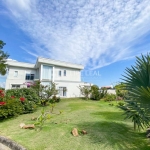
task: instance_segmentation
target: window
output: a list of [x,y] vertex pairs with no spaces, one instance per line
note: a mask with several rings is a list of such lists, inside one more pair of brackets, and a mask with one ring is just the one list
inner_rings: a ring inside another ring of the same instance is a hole
[[26,78],[24,79],[29,80],[34,80],[34,74],[26,74]]
[[64,70],[64,76],[66,76],[66,70]]
[[51,80],[52,80],[52,67],[50,66],[43,65],[42,75],[42,79]]
[[59,72],[59,76],[61,76],[61,69]]
[[65,87],[59,87],[59,96],[66,96],[67,88]]
[[18,84],[12,84],[12,89],[20,88],[20,85]]
[[18,71],[14,71],[14,77],[17,77],[18,75]]

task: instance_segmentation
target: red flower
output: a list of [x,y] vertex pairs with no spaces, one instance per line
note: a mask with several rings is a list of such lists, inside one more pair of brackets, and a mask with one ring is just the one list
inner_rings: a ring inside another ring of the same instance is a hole
[[14,97],[16,96],[11,96],[12,99],[16,98]]
[[23,101],[21,102],[25,101],[25,98],[24,97],[20,97],[20,101]]
[[0,102],[0,106],[2,106],[6,104],[6,102]]
[[0,90],[0,93],[3,93],[3,90]]

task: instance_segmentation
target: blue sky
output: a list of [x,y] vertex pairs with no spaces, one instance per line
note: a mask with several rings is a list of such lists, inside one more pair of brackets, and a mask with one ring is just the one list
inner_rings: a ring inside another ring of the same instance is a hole
[[[0,7],[0,39],[4,41],[6,45],[3,50],[8,52],[10,54],[10,58],[18,61],[35,63],[37,57],[40,56],[48,58],[70,62],[84,65],[85,67],[82,74],[82,80],[96,84],[100,86],[115,84],[119,81],[126,67],[129,67],[135,63],[135,56],[140,56],[141,52],[143,54],[150,52],[150,1],[148,0],[103,0],[35,0],[1,0]],[[0,76],[0,85],[4,84],[5,77]]]

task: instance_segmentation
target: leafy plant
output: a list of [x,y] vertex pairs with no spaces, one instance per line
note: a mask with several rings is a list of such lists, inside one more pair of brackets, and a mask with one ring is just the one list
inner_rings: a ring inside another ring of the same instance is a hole
[[24,100],[26,101],[22,102],[23,108],[23,112],[24,114],[29,113],[31,113],[35,111],[37,107],[37,105],[32,101]]
[[107,94],[107,89],[106,88],[102,88],[100,91],[100,99],[104,98]]
[[12,98],[8,99],[4,102],[6,103],[3,102],[3,105],[0,105],[0,119],[3,119],[11,117],[17,116],[21,114],[23,114],[24,109],[22,104],[21,103],[18,99],[10,99]]
[[56,103],[60,102],[60,97],[58,97],[54,95],[49,101],[51,103],[55,103],[58,102]]
[[41,113],[34,124],[36,126],[40,129],[42,129],[43,125],[44,125],[46,120],[49,119],[50,119],[50,115],[48,111],[47,113],[44,108],[41,110]]
[[24,113],[30,113],[35,111],[36,110],[36,106],[34,101],[29,101],[24,97],[20,97],[20,98],[13,96],[15,95],[11,96],[9,95],[10,93],[9,94],[5,94],[2,89],[1,91],[0,89],[0,118],[3,119],[10,117],[16,116]]
[[125,102],[123,101],[119,101],[118,104],[118,106],[124,106],[125,104]]
[[125,90],[124,86],[125,88],[125,84],[121,82],[122,83],[120,83],[116,85],[115,86],[116,94],[119,99],[119,97],[123,99],[124,99],[125,95],[127,94],[127,90]]
[[124,74],[123,77],[124,84],[125,86],[121,89],[129,91],[128,92],[128,96],[126,99],[126,105],[122,107],[121,107],[125,112],[126,118],[132,118],[132,120],[134,123],[134,128],[143,128],[149,126],[150,119],[149,114],[150,116],[150,106],[149,108],[150,102],[150,54],[145,55],[147,56],[143,56],[142,54],[141,58],[137,57],[136,58],[136,64],[135,66],[131,66],[131,68],[126,68],[125,76]]
[[104,98],[103,97],[104,101],[108,101],[108,102],[116,100],[116,95],[114,94],[106,94]]
[[35,90],[38,95],[40,99],[41,104],[44,106],[46,105],[46,104],[50,99],[53,95],[54,95],[54,96],[58,94],[58,90],[56,88],[56,84],[54,82],[50,82],[49,85],[43,86],[45,85],[42,85],[40,81],[36,81],[35,84],[34,84],[30,87]]
[[1,75],[5,75],[7,71],[6,67],[7,67],[6,61],[9,56],[9,55],[2,50],[1,49],[3,49],[3,48],[6,43],[4,43],[1,39],[0,41],[0,73]]
[[96,85],[92,85],[91,88],[91,99],[94,100],[100,100],[101,96],[101,94],[98,86]]
[[134,124],[134,130],[142,128],[149,126],[149,122],[150,116],[148,111],[149,110],[145,108],[141,108],[143,107],[138,103],[131,100],[128,100],[126,105],[123,105],[117,106],[126,112],[123,114],[127,116],[126,117],[125,119],[132,119],[132,120]]
[[91,86],[87,86],[83,85],[85,86],[79,86],[80,91],[83,96],[88,100],[90,96],[91,92]]
[[13,96],[17,98],[24,97],[29,101],[31,101],[37,103],[39,102],[39,98],[35,91],[31,88],[22,88],[20,89],[10,89],[6,91],[6,96],[9,97]]
[[51,103],[50,105],[51,109],[51,113],[53,113],[54,107],[57,105],[55,103]]

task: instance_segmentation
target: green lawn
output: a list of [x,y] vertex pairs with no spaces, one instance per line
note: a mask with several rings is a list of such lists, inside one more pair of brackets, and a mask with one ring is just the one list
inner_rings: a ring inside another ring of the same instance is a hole
[[[4,121],[0,123],[0,134],[8,137],[12,139],[25,147],[29,150],[135,150],[149,150],[150,148],[149,141],[146,137],[145,132],[135,132],[133,129],[133,123],[128,120],[124,120],[122,115],[122,111],[115,106],[110,106],[109,103],[101,101],[88,101],[80,99],[64,99],[59,103],[58,103],[54,109],[54,112],[58,114],[60,109],[64,111],[61,115],[51,114],[52,118],[46,122],[42,130],[38,131],[25,129],[20,129],[19,126],[20,123],[30,124],[35,121],[31,121],[31,117],[37,117],[40,113],[41,107],[35,113],[22,115],[16,118],[11,119]],[[73,137],[70,132],[75,126],[79,130],[85,130],[89,133],[86,135],[81,135],[77,137]],[[50,107],[46,107],[47,111]],[[116,102],[113,103],[116,104]]]

